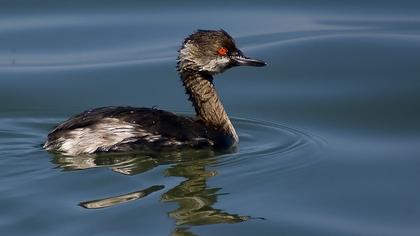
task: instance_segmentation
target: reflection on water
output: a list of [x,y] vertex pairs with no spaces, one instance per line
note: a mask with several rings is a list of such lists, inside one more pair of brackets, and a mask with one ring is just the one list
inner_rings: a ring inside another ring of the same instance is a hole
[[[184,151],[167,152],[163,153],[152,152],[131,154],[113,154],[89,155],[72,157],[55,154],[52,161],[65,171],[81,170],[99,167],[107,167],[116,172],[126,175],[135,175],[149,171],[158,166],[163,165],[169,165],[165,172],[165,176],[172,177],[182,177],[186,179],[173,188],[166,191],[162,194],[161,199],[164,202],[174,202],[178,204],[178,208],[168,213],[170,217],[176,221],[176,226],[182,226],[174,231],[174,235],[182,235],[189,234],[185,225],[200,225],[226,223],[236,223],[248,220],[250,216],[243,216],[223,211],[213,207],[217,200],[221,188],[207,186],[207,182],[208,178],[218,175],[216,171],[207,169],[211,165],[217,164],[218,160],[214,151],[210,150],[186,150]],[[162,185],[154,185],[145,189],[120,195],[81,202],[79,205],[88,209],[94,209],[110,207],[119,204],[141,199],[154,192],[160,191],[166,187]]]
[[[176,226],[172,233],[174,235],[192,235],[190,226],[227,223],[237,223],[253,219],[263,220],[264,218],[241,215],[215,208],[219,196],[227,193],[217,186],[208,187],[208,180],[218,174],[217,170],[225,168],[224,172],[235,176],[245,172],[254,172],[259,169],[263,173],[281,173],[285,171],[300,168],[314,162],[313,155],[304,155],[304,150],[311,150],[312,154],[318,147],[319,141],[310,135],[283,125],[254,120],[232,118],[240,134],[241,145],[228,151],[220,152],[209,149],[199,150],[189,149],[174,151],[123,153],[103,153],[95,155],[65,156],[58,154],[54,154],[52,162],[65,171],[84,170],[94,168],[107,168],[117,173],[130,176],[153,171],[156,167],[164,167],[164,177],[179,177],[183,179],[180,183],[170,189],[162,184],[150,183],[148,187],[133,192],[123,193],[111,193],[98,199],[86,199],[78,204],[83,208],[94,209],[113,207],[142,199],[151,194],[160,193],[162,203],[176,203],[178,207],[167,212],[170,218],[175,220]],[[268,156],[276,154],[276,166],[267,160]]]
[[217,161],[214,159],[201,159],[192,164],[187,162],[185,163],[180,163],[169,168],[166,171],[167,176],[174,176],[187,178],[177,186],[162,195],[162,200],[166,202],[175,202],[179,204],[179,208],[169,213],[172,218],[176,219],[177,225],[182,225],[186,224],[191,225],[198,225],[224,223],[235,223],[244,221],[248,219],[248,216],[242,216],[221,211],[223,210],[213,208],[212,205],[217,202],[217,198],[220,188],[209,188],[207,185],[207,179],[218,174],[214,171],[210,171],[205,168],[210,164],[212,164]]
[[90,209],[96,209],[109,207],[114,206],[121,203],[124,203],[140,199],[141,198],[145,197],[151,193],[160,190],[164,188],[164,186],[160,185],[154,185],[150,187],[149,188],[134,192],[121,195],[102,199],[98,199],[89,201],[81,202],[79,205],[85,208]]

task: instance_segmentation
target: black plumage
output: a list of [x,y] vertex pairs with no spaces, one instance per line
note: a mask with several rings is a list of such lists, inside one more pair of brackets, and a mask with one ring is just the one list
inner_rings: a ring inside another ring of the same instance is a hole
[[115,107],[102,107],[86,111],[58,125],[49,135],[44,147],[48,150],[60,152],[66,155],[76,155],[89,153],[113,151],[126,151],[149,148],[154,149],[188,147],[200,148],[204,147],[221,148],[228,148],[238,143],[238,136],[224,109],[215,89],[212,76],[234,66],[244,65],[257,66],[264,66],[265,62],[245,57],[237,48],[232,37],[222,30],[215,31],[209,30],[199,30],[185,39],[179,53],[177,68],[183,84],[196,112],[196,117],[192,118],[153,108]]

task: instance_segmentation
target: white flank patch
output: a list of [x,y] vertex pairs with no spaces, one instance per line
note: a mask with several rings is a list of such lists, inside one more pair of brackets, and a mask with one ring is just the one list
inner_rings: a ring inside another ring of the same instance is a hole
[[58,147],[58,151],[62,152],[65,155],[77,155],[83,153],[93,153],[99,148],[104,151],[106,151],[114,145],[122,142],[127,143],[135,141],[141,138],[149,142],[153,142],[159,140],[162,136],[153,134],[141,129],[137,126],[133,126],[132,124],[113,118],[104,118],[97,124],[91,127],[74,129],[68,132],[68,138],[61,137],[58,141],[62,144]]

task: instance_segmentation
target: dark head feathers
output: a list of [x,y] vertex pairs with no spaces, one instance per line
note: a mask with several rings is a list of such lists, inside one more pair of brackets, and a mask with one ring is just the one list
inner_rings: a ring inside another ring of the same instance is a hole
[[224,30],[223,29],[217,30],[205,30],[199,29],[190,35],[184,40],[183,45],[189,42],[200,45],[214,45],[226,47],[229,51],[233,51],[237,50],[236,48],[234,39]]

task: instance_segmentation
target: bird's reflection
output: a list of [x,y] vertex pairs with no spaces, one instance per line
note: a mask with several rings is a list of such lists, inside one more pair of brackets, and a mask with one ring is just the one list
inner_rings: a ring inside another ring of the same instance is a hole
[[140,199],[141,198],[145,197],[151,193],[160,190],[164,188],[164,186],[160,185],[154,185],[150,187],[149,188],[138,191],[111,197],[101,199],[97,199],[89,201],[87,201],[79,203],[79,205],[85,208],[89,209],[93,209],[104,208],[116,205],[122,203],[124,203]]
[[[79,170],[102,167],[107,167],[116,172],[126,175],[134,175],[148,171],[160,165],[167,165],[168,167],[165,171],[165,176],[182,177],[185,179],[180,184],[162,194],[161,199],[164,202],[174,202],[178,204],[178,208],[168,213],[170,217],[176,221],[177,228],[174,230],[173,235],[193,235],[188,230],[188,226],[193,225],[199,225],[225,223],[235,223],[245,221],[251,217],[229,213],[213,207],[217,200],[221,188],[212,188],[207,186],[207,179],[218,174],[215,170],[209,170],[208,166],[217,163],[216,153],[211,150],[184,150],[182,151],[137,153],[135,154],[105,154],[93,156],[78,156],[74,157],[55,155],[52,161],[57,165],[64,170]],[[119,204],[140,199],[151,193],[159,191],[165,187],[162,185],[154,185],[142,190],[125,194],[82,202],[79,205],[85,208],[91,209],[111,207]]]

